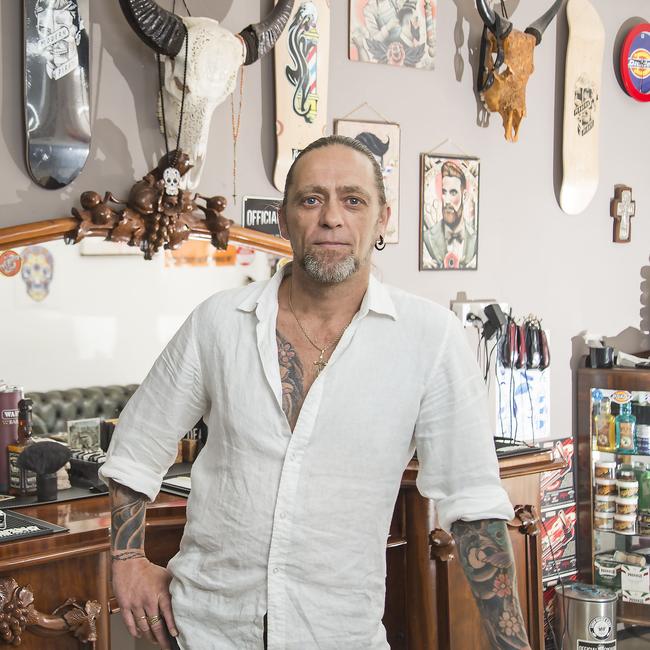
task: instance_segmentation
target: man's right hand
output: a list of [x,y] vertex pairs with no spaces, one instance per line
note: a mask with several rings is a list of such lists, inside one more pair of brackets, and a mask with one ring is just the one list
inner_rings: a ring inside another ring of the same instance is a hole
[[[151,642],[156,643],[164,650],[173,649],[167,632],[176,638],[177,632],[173,615],[169,590],[171,576],[168,570],[150,562],[144,557],[137,557],[129,559],[120,559],[119,554],[114,554],[112,565],[112,581],[114,594],[119,604],[122,616],[131,635],[138,638],[142,636]],[[151,623],[152,617],[160,617]]]

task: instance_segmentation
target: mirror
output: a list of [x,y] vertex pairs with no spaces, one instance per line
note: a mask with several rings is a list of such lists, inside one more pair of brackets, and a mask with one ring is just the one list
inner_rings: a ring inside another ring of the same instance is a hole
[[[264,253],[232,246],[218,258],[209,241],[188,241],[179,251],[158,253],[152,261],[145,261],[138,249],[91,238],[71,247],[60,240],[37,244],[29,248],[20,272],[10,278],[0,274],[0,302],[4,318],[0,319],[0,378],[12,385],[22,386],[26,392],[140,383],[167,342],[196,305],[215,292],[269,277],[275,258]],[[11,248],[22,255],[27,247]]]

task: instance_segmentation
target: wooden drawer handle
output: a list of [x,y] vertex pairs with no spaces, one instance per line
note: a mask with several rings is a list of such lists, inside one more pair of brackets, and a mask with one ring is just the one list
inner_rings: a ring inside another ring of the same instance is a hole
[[80,601],[69,598],[50,615],[37,611],[34,606],[34,596],[30,585],[21,587],[13,578],[5,577],[0,579],[0,644],[19,646],[22,642],[22,636],[25,630],[39,636],[49,637],[62,636],[68,634],[93,648],[97,640],[96,619],[101,611],[101,605],[96,600]]

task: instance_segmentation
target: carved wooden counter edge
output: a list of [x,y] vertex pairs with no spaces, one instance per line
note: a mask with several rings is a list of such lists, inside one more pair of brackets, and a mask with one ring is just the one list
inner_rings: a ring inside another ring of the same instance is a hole
[[[61,239],[74,234],[79,222],[73,217],[67,216],[55,219],[39,221],[28,224],[0,228],[0,250]],[[265,252],[290,257],[292,252],[289,242],[274,236],[233,225],[230,229],[230,241]],[[210,240],[212,236],[207,227],[194,227],[189,238]]]
[[[554,460],[552,450],[549,449],[534,453],[499,459],[499,468],[501,480],[511,478],[555,470],[566,466],[566,462],[561,460]],[[413,458],[408,464],[402,479],[402,486],[415,486],[419,465],[417,459]]]

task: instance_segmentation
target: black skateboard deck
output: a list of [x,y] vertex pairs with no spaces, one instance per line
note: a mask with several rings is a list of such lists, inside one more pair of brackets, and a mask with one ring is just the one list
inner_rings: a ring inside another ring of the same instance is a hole
[[71,183],[84,167],[90,151],[89,39],[87,29],[89,14],[89,0],[24,0],[24,96],[27,169],[34,181],[45,189],[58,189]]

